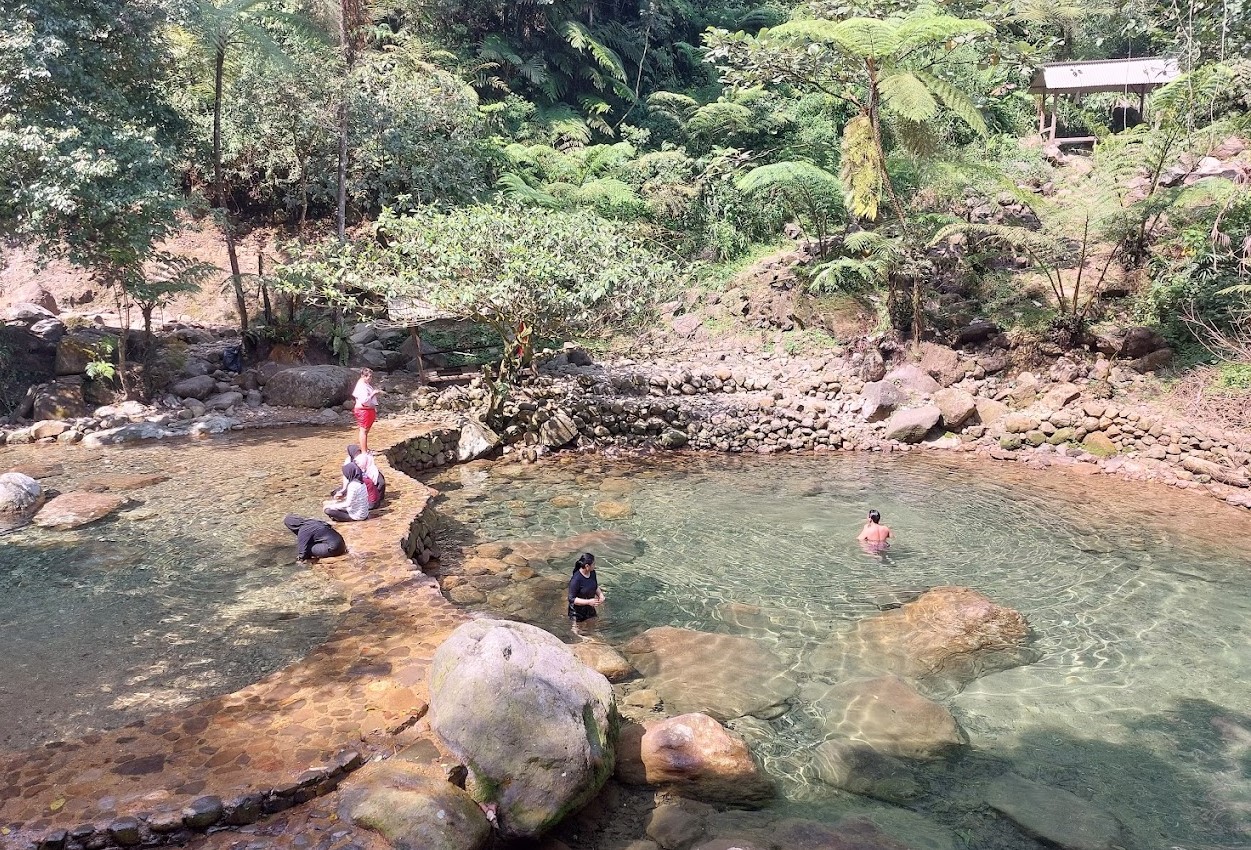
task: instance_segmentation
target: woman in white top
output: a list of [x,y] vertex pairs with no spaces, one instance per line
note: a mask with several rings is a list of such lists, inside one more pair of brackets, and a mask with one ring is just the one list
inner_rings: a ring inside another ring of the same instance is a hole
[[371,384],[373,376],[372,370],[366,368],[361,370],[360,377],[353,390],[354,406],[353,412],[358,425],[359,441],[362,451],[369,452],[367,440],[369,431],[376,420],[377,412],[377,397],[382,391]]
[[326,516],[337,521],[361,521],[369,518],[369,499],[360,468],[353,463],[347,463],[341,468],[346,482],[342,498],[326,502],[324,506]]
[[[347,448],[347,457],[344,463],[354,463],[360,468],[369,498],[369,506],[371,510],[379,507],[385,495],[386,482],[373,457],[372,453],[362,451],[356,444],[350,444]],[[339,490],[332,495],[337,498],[344,494],[348,483],[345,479],[341,484]]]

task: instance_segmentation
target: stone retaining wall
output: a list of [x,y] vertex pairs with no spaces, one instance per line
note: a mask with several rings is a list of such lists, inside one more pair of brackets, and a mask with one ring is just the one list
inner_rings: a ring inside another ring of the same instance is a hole
[[457,448],[460,436],[459,430],[454,428],[433,428],[423,435],[400,442],[384,452],[390,464],[405,474],[415,478],[420,472],[454,463],[458,460]]

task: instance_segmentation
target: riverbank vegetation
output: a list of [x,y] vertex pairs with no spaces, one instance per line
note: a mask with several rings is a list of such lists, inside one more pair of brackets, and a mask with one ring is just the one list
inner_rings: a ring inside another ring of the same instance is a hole
[[[176,285],[223,286],[250,338],[290,336],[281,316],[329,336],[400,297],[486,323],[523,362],[532,340],[647,324],[657,305],[789,234],[816,258],[795,270],[805,293],[851,297],[904,338],[941,337],[972,317],[986,316],[1062,348],[1090,344],[1092,327],[1111,318],[1157,326],[1189,359],[1245,361],[1251,338],[1247,302],[1251,273],[1251,168],[1244,150],[1251,99],[1251,10],[1242,2],[1176,4],[1137,0],[1117,10],[1005,0],[988,4],[921,0],[502,2],[492,0],[128,0],[15,0],[0,11],[0,226],[7,238],[87,268],[123,309],[153,305]],[[1134,103],[1128,90],[1060,104],[1060,122],[1096,137],[1093,156],[1047,150],[1039,141],[1030,77],[1046,61],[1146,56],[1176,57],[1182,77],[1149,96],[1143,123],[1113,134],[1109,114]],[[169,235],[190,220],[210,220],[222,233],[230,268],[215,278],[163,250]],[[279,264],[243,270],[236,247],[251,229],[280,226]],[[271,297],[287,299],[288,311],[271,310]]]

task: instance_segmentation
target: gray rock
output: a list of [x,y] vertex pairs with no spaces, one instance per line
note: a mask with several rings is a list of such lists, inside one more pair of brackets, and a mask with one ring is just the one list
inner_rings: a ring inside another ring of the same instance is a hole
[[244,398],[243,394],[237,391],[232,390],[215,395],[205,401],[205,408],[209,411],[225,411],[243,402]]
[[217,391],[217,382],[208,372],[176,382],[170,389],[173,394],[181,398],[192,398],[203,401]]
[[33,418],[37,420],[54,420],[78,418],[86,415],[87,411],[81,380],[74,375],[54,383],[42,385],[35,393],[33,408]]
[[24,474],[13,472],[0,474],[0,534],[25,524],[37,512],[44,502],[45,494],[40,484],[34,479]]
[[501,440],[497,434],[475,419],[465,419],[460,426],[460,434],[457,451],[459,462],[465,462],[479,458],[492,451],[500,445]]
[[582,664],[560,640],[539,628],[516,622],[484,619],[463,624],[436,651],[430,674],[430,721],[432,730],[469,771],[466,789],[481,805],[495,804],[499,831],[506,838],[536,837],[594,797],[614,768],[617,716],[611,686],[603,676]]
[[540,425],[538,436],[541,444],[553,449],[562,447],[573,441],[578,435],[578,429],[572,418],[562,411],[558,411]]
[[938,424],[942,414],[938,406],[928,405],[920,408],[899,411],[892,415],[886,424],[884,438],[906,443],[919,443],[933,427]]
[[194,357],[189,357],[186,362],[183,369],[184,374],[191,377],[195,377],[207,375],[213,370],[212,366],[206,361],[202,359]]
[[883,380],[896,386],[911,397],[932,395],[941,388],[939,383],[920,367],[912,365],[906,365],[897,368],[888,373]]
[[649,816],[646,825],[646,835],[666,850],[687,850],[704,835],[704,822],[699,813],[688,806],[679,803],[658,806]]
[[951,388],[944,388],[935,394],[934,401],[940,411],[942,424],[949,429],[956,430],[970,420],[977,411],[975,398],[969,393],[962,390]]
[[885,420],[896,408],[906,403],[907,398],[903,391],[893,384],[885,381],[865,383],[861,393],[862,400],[860,411],[867,421],[872,422]]
[[271,405],[313,408],[325,408],[338,405],[348,399],[359,375],[358,371],[344,367],[327,365],[295,367],[278,372],[267,380],[264,387],[265,398]]
[[134,423],[110,428],[89,434],[83,439],[83,445],[90,448],[95,448],[151,439],[160,439],[171,436],[174,432],[154,423]]
[[207,415],[202,419],[193,423],[188,432],[191,436],[203,436],[220,434],[230,430],[234,425],[238,424],[237,420],[228,417],[217,415]]
[[667,449],[676,449],[681,448],[687,445],[689,441],[689,436],[681,430],[671,428],[664,431],[661,435],[658,441],[661,446]]
[[1120,845],[1121,825],[1112,815],[1097,808],[1070,792],[1033,782],[1009,772],[995,780],[988,786],[983,795],[987,803],[1031,834],[1068,850],[1112,850]]

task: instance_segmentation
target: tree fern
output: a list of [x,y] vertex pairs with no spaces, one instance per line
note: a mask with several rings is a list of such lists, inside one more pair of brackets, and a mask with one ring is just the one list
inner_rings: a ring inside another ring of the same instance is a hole
[[915,75],[923,81],[930,91],[954,114],[962,120],[979,135],[984,137],[989,133],[985,119],[969,95],[950,83],[927,72],[919,71]]
[[622,81],[626,79],[625,68],[619,55],[596,38],[587,27],[576,21],[565,21],[561,32],[568,44],[574,49],[589,55],[604,72],[613,78]]
[[883,166],[878,156],[872,123],[866,115],[859,115],[848,122],[844,129],[841,151],[840,175],[846,192],[850,210],[854,215],[871,220],[876,219],[886,177]]
[[502,173],[495,187],[506,197],[527,206],[536,206],[553,209],[558,209],[564,206],[556,197],[532,186],[519,175],[511,172]]
[[751,129],[753,114],[749,108],[723,99],[697,108],[687,124],[688,131],[695,135],[722,136]]

